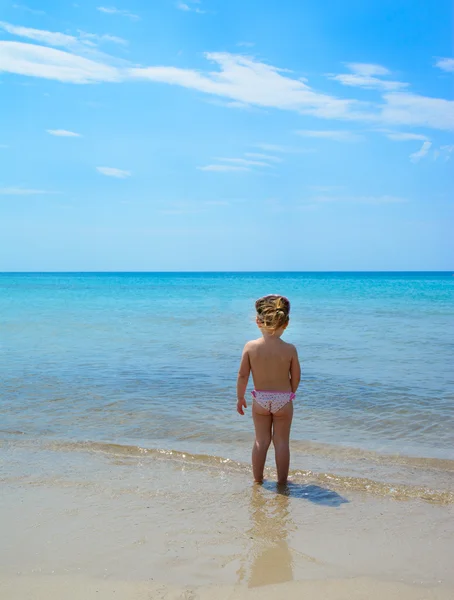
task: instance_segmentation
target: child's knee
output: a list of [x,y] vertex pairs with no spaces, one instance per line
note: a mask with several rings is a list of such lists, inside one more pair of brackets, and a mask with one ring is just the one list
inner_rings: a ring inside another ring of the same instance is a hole
[[263,450],[267,450],[269,447],[271,443],[271,436],[269,437],[256,438],[256,439],[255,443],[258,449]]
[[283,452],[284,451],[289,451],[289,440],[287,439],[276,439],[276,437],[273,438],[273,443],[275,450],[279,452],[279,451]]

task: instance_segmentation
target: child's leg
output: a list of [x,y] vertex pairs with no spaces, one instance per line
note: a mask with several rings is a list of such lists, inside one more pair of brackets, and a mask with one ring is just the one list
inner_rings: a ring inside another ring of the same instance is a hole
[[290,458],[289,441],[290,431],[293,414],[293,402],[288,402],[285,406],[273,415],[273,442],[275,449],[275,456],[278,480],[279,485],[287,482]]
[[271,437],[272,417],[271,413],[259,405],[255,402],[253,402],[252,411],[256,437],[252,452],[252,462],[253,474],[255,482],[260,483],[263,481],[263,473],[268,449],[271,442]]

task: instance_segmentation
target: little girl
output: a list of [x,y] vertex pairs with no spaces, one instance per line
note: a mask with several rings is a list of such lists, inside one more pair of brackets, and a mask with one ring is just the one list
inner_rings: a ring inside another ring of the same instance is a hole
[[237,382],[237,410],[240,415],[244,415],[244,410],[247,406],[245,395],[251,370],[254,384],[252,412],[256,437],[252,452],[252,462],[254,481],[262,484],[267,452],[272,439],[274,444],[278,483],[284,485],[287,481],[290,461],[289,438],[293,412],[293,400],[300,382],[300,366],[296,347],[279,339],[289,324],[290,301],[281,295],[268,295],[257,300],[255,304],[257,313],[256,322],[262,334],[261,338],[246,343],[243,352]]

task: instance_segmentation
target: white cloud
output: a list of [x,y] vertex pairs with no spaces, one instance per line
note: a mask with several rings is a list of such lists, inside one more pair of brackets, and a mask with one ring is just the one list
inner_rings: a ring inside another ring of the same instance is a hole
[[97,10],[105,14],[116,15],[125,17],[130,19],[134,21],[140,20],[139,16],[126,10],[119,9],[115,7],[107,7],[99,6],[101,7],[97,7]]
[[122,170],[117,168],[107,167],[96,167],[97,171],[104,175],[111,177],[123,179],[131,176],[131,172],[126,170]]
[[33,195],[41,195],[45,194],[54,193],[55,192],[50,192],[43,190],[23,188],[21,187],[4,187],[0,189],[0,195],[12,196]]
[[390,74],[390,71],[386,68],[380,65],[367,63],[347,63],[347,67],[353,72],[366,77],[371,76],[385,76]]
[[250,110],[254,108],[248,104],[236,101],[226,101],[217,99],[210,98],[210,99],[206,101],[213,105],[218,106],[230,108],[232,108],[244,110]]
[[95,46],[102,43],[112,43],[120,45],[128,45],[128,41],[120,37],[107,34],[94,34],[85,32],[81,30],[78,30],[78,33],[82,42],[88,45],[93,45]]
[[132,68],[128,71],[131,77],[181,86],[247,104],[258,106],[279,108],[327,118],[342,118],[348,116],[362,104],[354,100],[339,99],[329,95],[316,92],[300,80],[282,75],[280,69],[254,60],[248,57],[226,53],[207,53],[206,58],[220,67],[220,71],[202,73],[194,70],[171,67]]
[[346,86],[361,87],[368,89],[381,89],[391,91],[400,89],[408,86],[408,83],[387,80],[383,80],[373,77],[351,74],[340,74],[336,75],[330,75],[329,78],[337,81]]
[[187,12],[194,12],[200,14],[205,14],[206,11],[203,10],[197,7],[191,6],[190,4],[183,2],[177,2],[176,7],[178,9]]
[[284,160],[280,157],[278,157],[267,154],[251,152],[247,152],[246,151],[245,156],[252,158],[274,163],[280,163]]
[[216,158],[217,161],[247,166],[256,166],[269,167],[273,166],[267,162],[256,160],[247,159],[241,158]]
[[30,8],[27,6],[18,4],[14,4],[13,3],[12,8],[20,10],[36,15],[43,15],[47,14],[44,11]]
[[415,152],[410,155],[410,160],[413,162],[418,162],[427,155],[432,145],[433,144],[429,141],[424,141],[419,151]]
[[241,41],[243,42],[238,42],[236,45],[239,47],[243,47],[250,48],[255,46],[255,43],[253,42]]
[[49,45],[63,47],[69,47],[78,43],[77,37],[58,32],[52,32],[19,26],[15,26],[0,20],[0,28],[10,34],[35,40]]
[[205,165],[207,166],[197,167],[200,171],[223,172],[241,172],[250,171],[248,167],[232,165],[218,164]]
[[0,21],[0,28],[12,35],[29,39],[43,43],[52,46],[68,48],[77,51],[83,51],[88,48],[92,48],[102,43],[109,42],[126,45],[127,41],[119,37],[106,34],[101,35],[89,33],[79,30],[77,36],[67,34],[59,32],[54,32],[13,25],[6,22]]
[[[316,91],[299,79],[293,79],[280,69],[257,61],[252,58],[228,53],[207,53],[207,58],[218,65],[219,70],[206,72],[173,67],[161,66],[126,68],[117,68],[67,52],[47,48],[34,44],[0,41],[0,71],[45,78],[74,83],[85,83],[123,81],[132,79],[153,81],[184,87],[238,103],[293,111],[322,118],[369,122],[384,125],[402,125],[434,128],[444,130],[454,129],[454,101],[426,97],[411,93],[393,92],[384,94],[382,104],[363,103],[353,99],[342,99]],[[378,66],[367,65],[369,69],[363,68],[363,72],[377,72]]]
[[436,98],[427,97],[409,93],[392,93],[384,95],[385,104],[381,106],[381,110],[378,118],[386,124],[428,127],[436,129],[447,130],[454,130],[454,101]]
[[349,131],[335,130],[323,130],[319,131],[309,130],[302,130],[295,132],[299,135],[307,137],[324,139],[328,139],[336,141],[342,141],[353,142],[362,140],[364,138],[360,135]]
[[404,132],[384,132],[386,136],[390,139],[394,141],[424,141],[428,140],[427,136],[420,134]]
[[441,69],[448,72],[454,72],[454,59],[452,58],[441,58],[443,59],[439,59],[436,63],[436,66]]
[[60,130],[46,130],[49,134],[54,136],[61,137],[81,137],[81,134],[76,133],[71,131],[58,129]]
[[389,70],[379,65],[360,63],[348,63],[346,66],[353,72],[348,74],[327,75],[331,79],[337,81],[343,85],[357,87],[362,87],[368,89],[376,89],[389,91],[398,90],[409,85],[403,82],[381,79],[377,78],[385,76],[390,74]]
[[115,82],[120,80],[120,71],[113,67],[79,56],[63,51],[27,43],[0,41],[0,72],[6,72],[78,84],[85,84],[103,81]]

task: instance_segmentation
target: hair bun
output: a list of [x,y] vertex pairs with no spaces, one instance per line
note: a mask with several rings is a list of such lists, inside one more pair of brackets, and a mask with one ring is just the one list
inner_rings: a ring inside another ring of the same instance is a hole
[[257,318],[262,328],[272,333],[279,329],[287,324],[289,320],[290,304],[289,300],[284,296],[273,294],[271,294],[260,298],[255,303],[257,314]]

